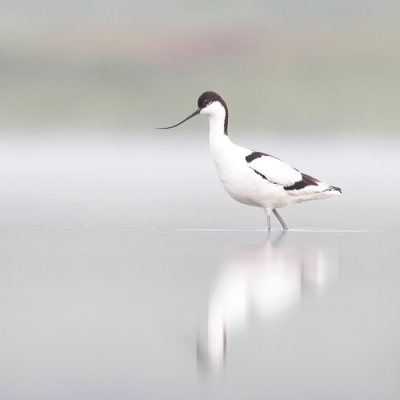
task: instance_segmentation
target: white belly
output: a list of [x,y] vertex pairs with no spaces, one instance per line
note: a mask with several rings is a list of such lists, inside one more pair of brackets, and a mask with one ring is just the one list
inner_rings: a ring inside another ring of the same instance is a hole
[[224,148],[211,146],[211,151],[219,178],[228,194],[237,201],[248,205],[262,207],[268,203],[268,195],[276,191],[275,186],[258,175],[248,166],[245,157],[252,151],[235,145],[226,138],[229,142],[229,145],[226,141]]

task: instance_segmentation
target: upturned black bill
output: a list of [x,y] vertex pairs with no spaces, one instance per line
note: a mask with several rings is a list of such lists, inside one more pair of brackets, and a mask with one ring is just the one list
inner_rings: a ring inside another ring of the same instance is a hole
[[158,129],[168,129],[173,128],[180,125],[181,124],[195,116],[199,114],[201,110],[200,108],[198,109],[186,118],[180,122],[175,125],[167,127],[159,128],[155,128]]

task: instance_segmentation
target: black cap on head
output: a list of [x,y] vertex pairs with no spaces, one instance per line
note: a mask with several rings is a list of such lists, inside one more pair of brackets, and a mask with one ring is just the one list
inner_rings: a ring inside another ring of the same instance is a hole
[[228,109],[226,104],[224,100],[216,92],[210,91],[206,91],[199,97],[198,101],[198,105],[199,109],[202,109],[206,107],[210,104],[215,101],[217,101],[225,108],[226,114],[225,120],[224,127],[225,134],[227,134],[228,124]]
[[222,103],[225,103],[221,97],[216,93],[211,91],[206,91],[208,92],[205,92],[199,97],[198,102],[198,106],[199,108],[203,108],[207,106],[209,104],[215,101],[218,101]]

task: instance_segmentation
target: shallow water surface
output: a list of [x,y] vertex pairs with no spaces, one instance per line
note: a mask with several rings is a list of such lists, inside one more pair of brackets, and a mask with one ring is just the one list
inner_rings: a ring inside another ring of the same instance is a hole
[[[335,162],[341,146],[325,145],[323,160],[318,157],[300,169],[343,188],[345,195],[329,200],[307,203],[282,210],[282,215],[293,231],[282,233],[275,222],[273,233],[265,232],[265,217],[260,210],[235,203],[227,197],[216,178],[205,141],[190,139],[184,144],[181,137],[149,139],[107,136],[93,143],[91,139],[10,139],[3,142],[0,175],[3,187],[0,241],[1,278],[0,391],[6,399],[128,399],[205,398],[228,399],[359,399],[398,399],[400,395],[400,289],[400,223],[397,188],[388,185],[395,175],[397,156],[392,144],[382,149],[381,165],[368,163],[376,142],[357,150],[350,141],[341,154],[341,166]],[[295,166],[296,151],[282,158],[293,158]],[[278,142],[270,145],[281,151]],[[314,154],[322,154],[322,149],[317,147]],[[371,193],[371,178],[375,186]]]

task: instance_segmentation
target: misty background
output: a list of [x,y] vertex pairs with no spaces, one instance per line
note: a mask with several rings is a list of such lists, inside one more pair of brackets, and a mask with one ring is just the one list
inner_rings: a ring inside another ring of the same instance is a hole
[[[323,399],[399,399],[400,273],[399,151],[400,147],[400,2],[396,0],[232,0],[196,1],[1,0],[0,5],[0,387],[1,399],[29,400],[102,399]],[[279,210],[292,231],[283,234],[276,219],[272,219],[273,231],[267,235],[264,210],[232,201],[219,182],[208,146],[208,120],[202,115],[168,132],[153,129],[177,123],[196,109],[198,96],[208,89],[218,92],[229,106],[229,134],[234,143],[276,156],[303,172],[343,189],[343,194],[329,200],[308,202]]]
[[[398,110],[400,95],[400,2],[369,0],[246,1],[148,1],[144,0],[101,2],[89,0],[81,1],[16,0],[0,2],[0,133],[20,131],[50,130],[54,135],[63,130],[98,131],[127,131],[137,134],[143,130],[175,123],[195,109],[198,96],[205,90],[215,90],[229,103],[231,129],[277,132],[319,132],[360,134],[373,133],[397,135],[400,128],[400,114]],[[204,125],[196,118],[191,127],[204,129]]]

